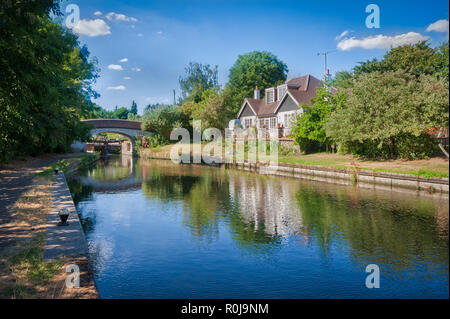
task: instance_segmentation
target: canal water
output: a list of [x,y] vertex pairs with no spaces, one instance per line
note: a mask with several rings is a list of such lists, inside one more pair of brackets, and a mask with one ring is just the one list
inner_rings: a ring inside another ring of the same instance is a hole
[[[96,166],[79,174],[69,184],[87,239],[97,285],[102,298],[449,298],[448,198],[441,195],[419,195],[414,192],[376,191],[289,178],[261,176],[236,170],[194,165],[177,165],[169,161],[136,159],[117,156],[98,162]],[[380,273],[380,288],[366,288],[366,267],[371,264],[377,265]]]

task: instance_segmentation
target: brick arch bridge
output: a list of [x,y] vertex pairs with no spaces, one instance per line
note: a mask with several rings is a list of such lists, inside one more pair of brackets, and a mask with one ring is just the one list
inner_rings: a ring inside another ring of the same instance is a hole
[[136,121],[117,119],[91,119],[89,120],[82,120],[83,123],[89,124],[93,126],[90,132],[91,136],[101,133],[114,133],[119,134],[124,136],[129,140],[123,142],[121,147],[122,149],[122,154],[135,154],[135,142],[137,138],[140,138],[145,135],[150,135],[152,132],[142,131],[141,126],[142,122]]

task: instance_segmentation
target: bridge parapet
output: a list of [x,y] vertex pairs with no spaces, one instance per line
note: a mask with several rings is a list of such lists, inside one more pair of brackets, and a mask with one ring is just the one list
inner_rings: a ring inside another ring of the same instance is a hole
[[126,136],[130,141],[123,141],[121,144],[122,154],[136,154],[135,143],[136,138],[139,139],[143,136],[150,135],[153,133],[141,130],[141,122],[136,121],[117,119],[91,119],[89,120],[82,120],[83,123],[89,124],[93,126],[90,133],[91,135],[95,135],[101,133],[117,133]]
[[119,119],[92,119],[88,120],[82,120],[81,122],[92,125],[96,128],[115,128],[124,129],[137,130],[141,130],[141,126],[142,122],[136,121],[127,120]]

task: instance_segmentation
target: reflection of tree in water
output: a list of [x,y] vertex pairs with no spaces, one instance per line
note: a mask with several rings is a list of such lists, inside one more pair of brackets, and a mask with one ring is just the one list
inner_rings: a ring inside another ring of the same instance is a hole
[[131,164],[133,163],[125,161],[120,157],[112,156],[114,157],[108,157],[104,160],[99,162],[94,168],[88,170],[88,175],[89,177],[99,181],[115,181],[129,177],[132,173]]
[[[91,200],[92,196],[94,190],[92,186],[83,185],[81,182],[79,177],[73,178],[68,181],[68,185],[74,202],[78,213],[80,212],[79,205],[81,205],[83,201],[87,201]],[[96,223],[96,214],[93,212],[87,212],[83,209],[81,209],[82,213],[79,213],[80,221],[83,229],[85,233],[89,233],[93,231]]]
[[155,165],[146,167],[143,173],[145,177],[142,185],[143,193],[150,198],[157,198],[163,202],[167,202],[174,199],[182,199],[184,206],[183,224],[187,226],[195,237],[206,239],[210,241],[217,240],[220,220],[226,221],[231,229],[233,237],[240,246],[262,251],[264,246],[269,244],[273,245],[280,242],[279,237],[276,233],[271,234],[266,231],[264,219],[259,220],[257,228],[252,219],[247,219],[241,215],[242,211],[230,194],[229,186],[230,182],[227,175],[221,170],[204,168],[198,171],[197,167],[165,164],[164,166]]
[[91,186],[87,186],[82,184],[79,177],[75,178],[73,178],[69,180],[68,181],[68,186],[70,190],[73,200],[76,206],[77,206],[79,202],[83,200],[87,200],[91,199],[93,191],[93,187]]
[[94,231],[96,223],[96,216],[95,212],[91,211],[83,211],[82,215],[80,216],[80,220],[83,229],[86,234],[92,233]]
[[[333,192],[310,189],[301,189],[296,193],[296,198],[301,211],[304,226],[326,254],[332,245],[349,245],[355,258],[361,259],[365,262],[375,262],[391,264],[402,267],[412,266],[415,261],[424,260],[430,257],[436,259],[435,262],[448,264],[448,238],[442,238],[439,234],[438,224],[436,224],[434,206],[428,198],[415,198],[402,200],[398,194],[390,199],[385,197],[378,198],[375,193],[362,195],[358,190],[352,192],[347,189],[337,188]],[[437,248],[440,252],[435,254]]]

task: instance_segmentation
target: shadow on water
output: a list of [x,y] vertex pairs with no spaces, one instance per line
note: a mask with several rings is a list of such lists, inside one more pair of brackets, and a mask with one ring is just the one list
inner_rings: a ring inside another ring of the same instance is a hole
[[[202,278],[208,283],[208,269],[214,269],[216,275],[247,281],[247,288],[238,288],[248,297],[304,297],[290,285],[298,284],[314,286],[313,276],[329,277],[333,267],[342,272],[349,282],[355,281],[354,271],[364,271],[363,266],[373,262],[383,266],[396,290],[375,295],[379,297],[403,296],[416,297],[423,293],[419,288],[412,292],[401,288],[405,277],[413,276],[415,280],[433,282],[434,296],[443,297],[448,296],[448,197],[423,196],[413,193],[384,192],[276,177],[266,177],[238,171],[194,165],[175,165],[169,161],[139,160],[123,156],[109,158],[71,180],[69,185],[91,247],[96,251],[100,271],[96,276],[100,281],[120,261],[123,265],[134,261],[133,266],[152,267],[156,275],[150,279],[156,287],[161,279],[178,269],[173,262],[179,262],[176,252],[182,248],[184,270],[189,277],[189,266],[203,267]],[[154,293],[154,297],[190,297],[179,293],[198,290],[199,297],[226,297],[237,288],[219,280],[216,276],[209,287],[206,282],[203,290],[197,287],[176,290],[174,284],[160,282],[162,294]],[[257,271],[265,274],[266,281],[282,279],[288,281],[279,291],[261,292],[255,285],[265,286]],[[149,297],[143,287],[142,294],[131,291],[117,295],[113,288],[105,284],[106,295],[113,297]],[[307,297],[326,297],[326,287],[315,287]],[[332,297],[349,297],[331,283],[329,289]],[[310,274],[310,278],[300,276],[293,270],[300,267]],[[216,264],[224,259],[228,253],[229,270]],[[246,276],[238,272],[240,268],[256,272]],[[123,245],[120,240],[127,240],[126,253],[118,248]],[[269,269],[275,264],[279,265],[278,275]],[[360,288],[354,288],[354,296],[361,296]],[[191,277],[178,278],[189,284]],[[198,251],[201,246],[207,253]]]

